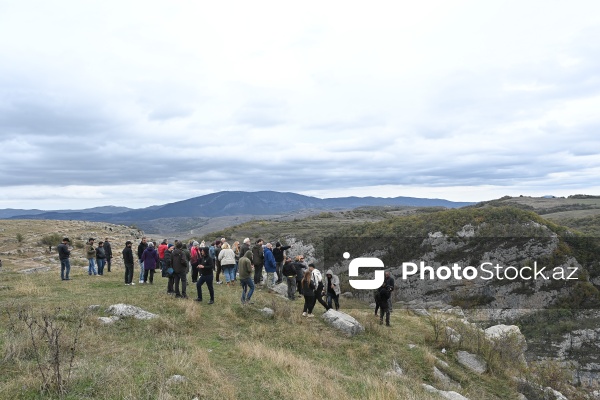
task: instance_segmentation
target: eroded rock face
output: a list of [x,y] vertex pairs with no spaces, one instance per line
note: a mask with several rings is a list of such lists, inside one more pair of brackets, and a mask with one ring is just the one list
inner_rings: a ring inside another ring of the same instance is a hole
[[447,391],[439,390],[432,386],[431,385],[423,384],[423,388],[429,392],[433,393],[437,393],[439,395],[443,398],[450,400],[469,400],[469,399],[456,392],[452,391]]
[[328,323],[337,329],[349,336],[353,336],[360,333],[364,332],[364,328],[358,321],[348,314],[330,309],[322,315],[322,318]]
[[148,312],[136,306],[129,305],[125,304],[116,304],[108,307],[107,312],[115,316],[122,317],[132,317],[138,319],[145,320],[152,319],[158,317],[158,315]]

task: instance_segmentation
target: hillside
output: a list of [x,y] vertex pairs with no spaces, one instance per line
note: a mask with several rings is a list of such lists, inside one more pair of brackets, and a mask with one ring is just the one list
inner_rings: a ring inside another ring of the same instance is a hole
[[541,198],[522,196],[524,197],[514,197],[506,196],[499,199],[480,203],[469,207],[483,208],[510,206],[532,211],[555,223],[575,229],[587,235],[591,236],[600,237],[600,196],[574,195],[567,198]]
[[[57,359],[64,378],[64,398],[259,399],[442,399],[423,388],[424,383],[446,390],[453,390],[471,400],[502,399],[521,399],[518,392],[525,389],[513,376],[562,389],[573,399],[587,398],[583,393],[539,369],[526,369],[506,352],[483,352],[489,371],[479,375],[457,361],[461,350],[475,351],[487,342],[464,340],[457,344],[438,334],[439,322],[462,327],[465,338],[471,328],[448,314],[431,312],[433,317],[427,318],[399,308],[392,314],[392,328],[380,326],[365,303],[355,299],[341,298],[342,310],[355,317],[365,328],[365,333],[352,337],[345,336],[321,320],[322,309],[316,309],[317,318],[309,319],[301,317],[302,305],[262,290],[255,292],[254,305],[243,307],[239,304],[239,289],[216,285],[215,305],[174,298],[165,294],[165,279],[157,277],[154,285],[125,286],[122,281],[123,267],[117,256],[112,272],[100,277],[89,277],[76,248],[73,258],[72,280],[60,282],[56,254],[37,242],[49,234],[68,235],[78,243],[88,237],[109,237],[118,252],[127,238],[137,239],[142,233],[123,226],[67,221],[0,221],[0,242],[3,267],[0,271],[0,343],[3,353],[0,363],[0,393],[7,398],[40,398],[40,387],[51,398],[57,397],[55,384],[50,382],[44,387],[40,366],[54,365],[52,360]],[[159,316],[153,320],[121,319],[108,326],[100,322],[99,317],[106,316],[108,306],[118,303],[133,304]],[[46,322],[62,328],[58,347],[29,334],[28,321]],[[259,311],[266,306],[274,310],[274,316],[265,316]],[[64,351],[55,358],[46,352],[56,348]],[[34,274],[22,272],[33,267],[44,267]],[[69,348],[76,349],[72,360]],[[38,347],[31,347],[32,337]],[[192,287],[187,294],[194,296]]]

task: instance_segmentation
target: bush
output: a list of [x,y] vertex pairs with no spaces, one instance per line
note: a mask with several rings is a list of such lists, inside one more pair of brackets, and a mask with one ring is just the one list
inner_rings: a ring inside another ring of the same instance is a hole
[[42,238],[39,243],[41,245],[52,246],[56,246],[61,243],[62,239],[61,235],[57,233],[53,233],[48,235],[42,237]]
[[23,234],[19,233],[16,234],[16,238],[18,242],[18,243],[22,243],[24,239],[24,238]]

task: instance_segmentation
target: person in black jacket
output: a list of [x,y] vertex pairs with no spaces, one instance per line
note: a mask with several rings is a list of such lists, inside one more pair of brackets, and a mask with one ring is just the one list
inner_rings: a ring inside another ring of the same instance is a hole
[[[183,246],[182,242],[178,241],[172,254],[172,267],[174,271],[174,282],[175,296],[178,298],[187,298],[187,292],[186,294],[187,284],[187,277],[188,259],[185,252],[183,250]],[[181,291],[180,293],[179,286],[180,281],[182,285]]]
[[61,265],[61,280],[70,280],[69,276],[70,272],[70,263],[69,259],[70,255],[70,251],[68,247],[68,243],[70,243],[69,238],[64,237],[62,243],[57,246],[57,248]]
[[134,262],[132,247],[132,241],[127,241],[125,247],[122,252],[125,269],[125,285],[135,285],[132,281],[133,278]]
[[282,246],[280,242],[276,242],[275,248],[272,252],[274,256],[276,263],[277,284],[281,284],[283,280],[282,269],[284,258],[284,251],[291,248],[291,246]]
[[390,310],[388,302],[390,298],[391,293],[393,289],[384,283],[377,291],[376,300],[376,310],[378,306],[380,309],[380,324],[383,324],[383,318],[385,313],[386,319],[386,326],[390,326]]
[[288,257],[285,261],[282,269],[282,273],[286,280],[287,286],[287,296],[289,300],[295,300],[296,284],[296,271],[295,266],[290,257]]
[[148,246],[146,237],[142,237],[142,238],[138,246],[137,251],[138,260],[140,268],[140,272],[139,283],[143,283],[144,267],[142,259],[142,255],[144,251]]
[[202,286],[205,282],[209,291],[210,297],[208,304],[214,304],[214,298],[213,275],[214,266],[213,261],[209,254],[209,247],[204,247],[200,249],[200,262],[197,267],[200,274],[200,276],[196,284],[198,297],[194,300],[200,302],[202,301]]
[[255,285],[261,284],[264,264],[264,258],[263,243],[264,243],[263,239],[258,239],[252,249],[253,259],[253,264],[255,269],[254,274],[254,281]]
[[112,250],[111,245],[107,238],[105,238],[105,240],[103,244],[104,249],[106,258],[106,264],[108,273],[109,272],[111,272],[111,260],[113,256],[112,254]]
[[174,287],[174,277],[172,265],[172,253],[174,248],[174,244],[168,244],[167,250],[165,250],[163,260],[163,265],[162,276],[168,278],[167,294],[175,294]]
[[306,270],[306,271],[301,282],[302,287],[302,291],[304,294],[304,301],[303,316],[308,317],[315,317],[312,313],[316,301],[315,292],[315,286],[312,280],[312,275],[310,271]]
[[96,249],[96,263],[98,267],[98,275],[103,275],[104,268],[106,260],[105,249],[104,251],[103,243],[104,242],[100,241],[97,248]]
[[304,274],[307,269],[306,265],[304,263],[304,256],[300,255],[295,257],[296,261],[295,260],[294,265],[296,272],[296,286],[298,290],[299,295],[303,295],[303,290],[301,282],[304,276]]

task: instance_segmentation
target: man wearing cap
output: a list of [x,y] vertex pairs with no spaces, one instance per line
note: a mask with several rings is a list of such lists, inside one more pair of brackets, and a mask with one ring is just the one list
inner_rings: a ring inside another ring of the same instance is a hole
[[125,285],[135,285],[132,281],[133,278],[134,262],[132,247],[132,242],[127,240],[125,248],[122,251],[125,269]]
[[95,264],[96,250],[93,245],[94,243],[94,239],[89,237],[88,241],[85,246],[86,258],[87,258],[89,263],[88,268],[88,275],[92,275],[92,273],[95,277],[97,274],[95,267]]
[[61,280],[70,280],[69,276],[70,272],[70,263],[69,259],[70,255],[70,251],[68,247],[68,243],[70,243],[69,238],[64,237],[62,243],[57,246],[57,248],[61,265]]

